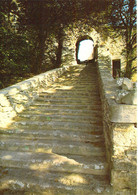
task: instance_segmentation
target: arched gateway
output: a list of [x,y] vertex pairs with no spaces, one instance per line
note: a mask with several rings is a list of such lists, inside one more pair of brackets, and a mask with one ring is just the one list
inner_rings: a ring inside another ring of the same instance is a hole
[[[85,24],[85,25],[80,22],[76,24],[75,23],[72,29],[72,25],[70,28],[66,28],[64,32],[65,34],[63,43],[62,58],[62,64],[63,66],[68,64],[69,65],[76,65],[82,63],[86,61],[92,60],[96,58],[96,54],[95,50],[97,43],[101,42],[100,34],[94,29],[93,28],[89,29],[88,27],[89,26]],[[87,55],[83,57],[81,54],[82,52],[83,54],[87,53]],[[84,47],[86,47],[86,50],[88,51],[84,51]],[[88,48],[90,49],[87,50],[87,47]]]

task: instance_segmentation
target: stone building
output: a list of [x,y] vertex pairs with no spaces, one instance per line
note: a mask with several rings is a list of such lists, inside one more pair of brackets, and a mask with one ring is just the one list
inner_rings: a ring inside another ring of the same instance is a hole
[[[91,28],[86,24],[81,24],[81,22],[77,22],[77,24],[74,24],[70,26],[64,30],[64,39],[63,43],[62,60],[62,65],[70,64],[73,65],[77,64],[77,57],[78,47],[79,43],[83,40],[92,40],[93,42],[95,57],[98,50],[98,59],[101,60],[106,58],[109,62],[110,70],[113,77],[117,77],[121,75],[120,73],[125,70],[126,62],[125,63],[125,58],[122,54],[122,50],[124,49],[124,43],[123,38],[120,37],[116,38],[107,37],[106,39],[98,32],[92,27]],[[136,78],[132,80],[136,81]]]

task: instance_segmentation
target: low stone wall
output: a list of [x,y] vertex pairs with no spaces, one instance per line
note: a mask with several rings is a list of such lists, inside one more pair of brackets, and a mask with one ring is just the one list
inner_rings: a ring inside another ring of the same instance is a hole
[[107,61],[99,60],[97,63],[99,78],[100,93],[102,102],[103,110],[103,124],[105,140],[106,148],[107,160],[109,164],[109,170],[111,182],[111,185],[113,185],[114,193],[119,195],[136,194],[136,168],[137,164],[136,160],[137,140],[137,131],[136,127],[137,119],[137,106],[133,105],[118,104],[115,100],[115,95],[118,88],[117,83],[116,85],[116,80],[112,78]]
[[2,90],[0,90],[0,127],[2,128],[6,127],[13,122],[12,121],[12,120],[17,114],[18,113],[22,111],[30,104],[34,101],[34,99],[38,97],[39,92],[43,91],[44,90],[50,85],[61,75],[70,67],[68,66],[64,66],[64,67],[52,70],[45,73],[43,73],[27,80],[21,82],[6,88]]

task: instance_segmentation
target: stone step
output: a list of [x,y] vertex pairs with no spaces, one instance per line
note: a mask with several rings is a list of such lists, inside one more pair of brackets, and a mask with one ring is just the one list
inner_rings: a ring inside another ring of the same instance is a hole
[[61,99],[65,99],[65,98],[69,100],[74,100],[74,101],[79,99],[84,101],[84,100],[86,101],[95,100],[95,99],[99,101],[100,101],[100,99],[99,94],[98,96],[95,92],[95,95],[91,95],[91,94],[89,95],[85,94],[80,97],[80,94],[76,95],[78,94],[72,94],[72,96],[68,95],[70,94],[59,93],[55,93],[51,94],[47,93],[48,94],[44,93],[40,93],[42,94],[39,94],[39,98],[45,98],[43,99],[50,98],[50,99],[53,98],[51,99],[55,98],[60,100]]
[[88,123],[86,122],[91,123],[97,123],[101,124],[101,122],[102,118],[98,116],[83,116],[79,115],[81,116],[69,115],[63,115],[59,114],[47,115],[43,113],[44,114],[38,114],[32,113],[34,114],[21,113],[23,114],[19,114],[17,118],[16,116],[16,121],[20,120],[24,121],[24,120],[28,121],[26,120],[35,121],[43,121],[41,122],[50,121],[68,121],[66,122],[70,121],[73,122],[71,121],[75,121],[79,122],[77,121]]
[[98,85],[97,80],[93,78],[92,80],[92,78],[88,78],[88,80],[81,78],[81,79],[73,77],[68,77],[67,79],[63,81],[62,79],[61,82],[59,78],[54,84],[54,85],[58,84],[56,85],[62,84],[69,85],[70,84],[74,84],[74,86],[87,86],[85,87],[90,86],[96,85],[97,87]]
[[68,98],[66,99],[73,100],[77,100],[79,99],[88,101],[86,100],[95,100],[95,99],[99,101],[100,101],[100,99],[99,95],[95,94],[94,95],[88,94],[83,94],[80,98],[80,94],[71,94],[73,96],[68,95],[70,94],[58,93],[54,93],[52,94],[46,93],[43,93],[39,94],[39,97],[42,98],[53,98],[51,99],[55,98],[60,100],[61,99]]
[[66,154],[80,155],[87,156],[103,156],[105,155],[105,151],[104,142],[85,142],[87,143],[81,142],[65,141],[62,140],[62,142],[59,140],[53,140],[35,139],[29,140],[25,139],[15,138],[10,137],[12,138],[2,138],[2,140],[0,142],[0,150],[7,150],[25,152],[36,152],[49,153]]
[[98,88],[98,84],[96,80],[91,80],[93,79],[87,80],[81,80],[75,79],[77,80],[74,79],[72,80],[68,80],[65,82],[56,82],[55,81],[54,86],[62,84],[65,84],[65,86],[71,84],[75,84],[72,86],[77,87],[90,87],[97,86]]
[[36,106],[29,108],[22,113],[25,114],[23,113],[28,114],[33,114],[31,113],[39,114],[43,114],[43,113],[47,115],[50,114],[54,115],[56,113],[58,116],[59,114],[65,116],[63,115],[80,116],[86,116],[101,117],[102,119],[102,112],[98,110],[92,110],[86,109],[88,110],[82,109],[84,110],[80,109],[75,109],[77,110],[73,109],[74,110],[70,109],[63,109],[55,108],[49,109],[51,108],[47,109],[46,107],[39,107],[37,106],[35,107]]
[[91,91],[96,89],[97,90],[98,85],[96,85],[96,83],[92,85],[90,85],[84,86],[79,84],[73,85],[71,84],[73,83],[67,84],[65,86],[65,82],[62,86],[62,84],[56,84],[56,83],[52,85],[52,88],[57,89],[62,89],[64,91],[65,90],[74,91],[78,90],[76,91]]
[[80,156],[74,155],[76,156],[70,155],[72,156],[61,155],[53,153],[39,153],[23,152],[3,151],[0,154],[0,166],[8,167],[13,168],[25,168],[29,169],[30,168],[33,170],[54,171],[62,172],[75,173],[81,173],[97,175],[106,175],[108,170],[108,167],[106,162],[104,158],[95,156],[93,158],[91,157]]
[[86,79],[82,79],[84,78],[82,77],[79,79],[78,77],[74,78],[76,77],[70,77],[72,76],[68,77],[66,80],[66,77],[64,81],[61,77],[61,81],[59,78],[54,84],[53,82],[52,87],[58,85],[63,84],[61,85],[67,86],[68,84],[68,86],[70,85],[73,86],[70,84],[74,84],[73,87],[81,87],[86,86],[84,87],[91,86],[98,86],[97,79],[91,78],[90,77]]
[[[81,93],[97,93],[97,87],[91,88],[89,89],[85,88],[81,89],[77,88],[70,89],[70,87],[69,86],[65,87],[54,87],[53,90],[57,90],[55,91],[60,92],[62,91],[62,93],[66,92],[65,93],[69,91],[69,92],[76,93],[76,92]],[[50,89],[51,90],[53,89],[52,88]]]
[[55,103],[59,103],[59,104],[61,103],[64,104],[62,103],[67,104],[86,104],[90,105],[90,104],[94,105],[93,104],[97,105],[101,105],[101,103],[100,99],[96,98],[97,97],[93,98],[89,97],[85,98],[86,99],[79,97],[81,98],[77,97],[79,98],[73,98],[73,94],[72,97],[72,98],[65,97],[59,98],[55,96],[53,97],[47,98],[49,97],[38,97],[35,101],[35,102],[39,102],[42,103],[40,102],[46,103],[44,102],[48,103],[47,102],[55,104]]
[[[79,136],[85,135],[87,138],[87,135],[90,135],[89,137],[91,138],[91,135],[93,136],[101,135],[102,137],[103,133],[103,128],[100,126],[92,125],[94,126],[90,129],[86,129],[82,128],[82,129],[75,128],[71,128],[71,129],[67,127],[61,126],[59,129],[57,126],[53,126],[53,128],[47,128],[44,126],[34,126],[34,128],[27,125],[22,127],[18,128],[13,125],[5,129],[0,128],[0,136],[11,135],[15,134],[15,136],[20,134],[20,136],[24,136],[27,135],[31,137],[30,133],[31,134],[32,132],[32,138],[37,137],[39,137],[39,131],[40,133],[40,137],[45,135],[46,136],[50,136],[49,133],[54,135],[53,136],[53,137],[56,136],[56,133],[54,132],[63,132],[63,135],[67,133],[67,135],[73,133],[72,137],[72,141],[74,139],[76,142],[75,137],[76,134],[76,140],[77,138],[76,132],[77,133],[81,135]],[[60,138],[62,134],[60,136],[58,133],[57,136],[58,139],[58,135],[59,135]],[[43,139],[48,139],[45,137],[43,137]],[[101,139],[99,138],[97,137],[97,139]],[[65,135],[64,139],[66,137]],[[89,141],[89,140],[90,139],[86,140]],[[29,137],[28,138],[29,140]],[[96,141],[96,138],[95,139]]]
[[96,89],[94,88],[98,89],[94,91],[96,92],[97,91],[98,93],[99,89],[99,86],[97,81],[95,81],[95,84],[93,81],[89,81],[83,82],[82,81],[77,79],[78,80],[72,79],[67,79],[69,80],[64,81],[66,80],[60,81],[58,80],[57,82],[53,83],[54,84],[46,88],[46,90],[53,89],[57,87],[57,88],[61,88],[61,90],[75,91],[73,90],[77,89],[79,92],[79,88],[81,91],[85,89],[85,90],[89,89],[87,90]]
[[[70,75],[66,78],[68,79],[64,81],[66,82],[64,83],[68,83],[68,81],[71,81],[75,83],[79,83],[80,82],[82,84],[87,84],[88,83],[89,84],[96,83],[97,86],[96,80],[97,82],[97,78],[96,77],[92,77],[87,74],[87,78],[84,78],[84,74],[83,76],[81,75],[79,75],[79,77],[74,76]],[[60,82],[60,80],[57,80],[59,81],[55,83],[63,83],[62,77]]]
[[11,138],[16,138],[20,137],[20,139],[25,139],[29,140],[42,139],[47,140],[49,139],[56,140],[54,139],[58,140],[63,141],[61,140],[67,141],[69,140],[74,141],[78,141],[86,143],[97,142],[102,142],[104,137],[103,138],[103,133],[100,129],[99,131],[87,132],[85,133],[80,131],[76,131],[68,130],[70,131],[64,130],[55,130],[49,129],[51,130],[45,129],[46,130],[28,129],[8,129],[4,130],[0,130],[0,138],[8,138],[13,137]]
[[78,99],[80,98],[76,99],[72,98],[73,99],[69,98],[56,98],[58,97],[52,98],[40,97],[36,99],[35,102],[42,102],[46,103],[44,102],[48,103],[46,102],[51,103],[55,103],[53,104],[57,103],[61,104],[59,103],[66,104],[64,103],[69,104],[90,104],[101,105],[101,104],[100,100],[99,100],[95,98],[87,99],[89,98],[85,99],[80,99],[82,98]]
[[86,109],[88,110],[84,109],[65,109],[53,108],[49,108],[49,109],[46,107],[30,106],[32,107],[30,107],[26,110],[23,112],[22,113],[30,114],[34,113],[35,114],[43,114],[43,113],[47,115],[49,114],[53,114],[51,115],[56,114],[67,115],[82,116],[87,116],[102,117],[102,113],[101,110],[92,110]]
[[84,80],[85,81],[80,80],[76,80],[76,82],[74,80],[75,85],[76,83],[75,88],[77,85],[79,87],[80,86],[84,87],[82,86],[86,87],[89,86],[93,87],[94,85],[98,87],[98,84],[96,80],[88,80],[90,81]]
[[97,97],[99,100],[99,95],[97,91],[96,92],[92,91],[94,92],[86,92],[72,91],[64,91],[60,90],[56,91],[56,90],[49,88],[51,89],[48,89],[42,93],[40,93],[44,95],[57,96],[55,95],[59,96],[57,95],[72,97],[77,97],[81,98],[86,97],[92,97],[90,98]]
[[48,109],[50,108],[54,108],[55,110],[55,108],[64,109],[68,109],[68,108],[73,110],[76,109],[74,110],[79,109],[80,111],[80,109],[84,110],[83,109],[87,110],[85,109],[93,110],[97,110],[101,111],[101,106],[100,104],[98,105],[90,103],[92,104],[74,104],[76,103],[72,104],[51,104],[39,102],[33,102],[30,106],[31,109],[33,106],[42,107],[44,107]]
[[91,195],[95,195],[99,194],[106,195],[111,195],[112,194],[111,190],[112,190],[109,184],[109,180],[107,176],[101,176],[86,174],[55,172],[51,172],[40,170],[22,169],[14,168],[10,168],[6,169],[6,167],[3,171],[4,175],[1,180],[0,183],[0,190],[1,194],[6,191],[7,193],[10,192],[21,194],[21,193],[35,195],[41,194],[58,195],[63,195],[67,194],[72,195],[86,195],[84,194]]
[[44,122],[40,121],[34,121],[26,120],[28,121],[23,120],[25,121],[18,121],[18,122],[16,121],[12,126],[11,124],[11,129],[12,127],[14,128],[18,127],[19,128],[30,128],[42,130],[43,129],[62,129],[66,130],[70,129],[78,131],[90,132],[100,128],[101,130],[102,128],[102,122],[96,121],[92,121],[88,123],[82,122],[66,121],[42,121]]

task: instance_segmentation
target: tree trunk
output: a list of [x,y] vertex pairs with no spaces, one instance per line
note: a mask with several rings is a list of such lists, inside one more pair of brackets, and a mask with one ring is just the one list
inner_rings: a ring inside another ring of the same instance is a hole
[[133,49],[133,42],[131,41],[133,37],[133,28],[135,24],[134,23],[132,19],[134,13],[132,12],[134,12],[133,9],[135,5],[135,1],[131,0],[129,0],[128,7],[129,5],[129,15],[127,16],[128,20],[128,22],[126,32],[126,36],[125,34],[126,38],[126,62],[127,60],[126,65],[125,76],[129,78],[130,80],[131,78],[133,73],[132,70]]
[[42,65],[44,57],[45,47],[45,42],[47,34],[46,33],[45,23],[44,10],[45,12],[44,7],[44,2],[40,2],[40,10],[41,10],[40,14],[39,18],[40,16],[40,21],[41,23],[39,24],[40,26],[38,34],[38,40],[37,38],[38,44],[37,42],[38,46],[36,50],[36,59],[35,59],[36,61],[33,66],[36,66],[34,67],[33,68],[34,73],[40,73],[42,70]]
[[39,43],[39,50],[37,62],[37,73],[40,73],[42,69],[43,60],[44,60],[45,45],[45,41],[46,39],[44,34],[43,33],[45,32],[40,32]]
[[125,77],[126,77],[130,79],[131,79],[132,73],[132,59],[131,61],[132,57],[132,52],[133,54],[132,49],[132,45],[130,41],[131,39],[131,32],[129,31],[130,29],[126,31],[126,62]]
[[63,36],[64,38],[63,32],[63,28],[60,28],[59,32],[58,33],[57,40],[58,38],[58,46],[56,54],[56,68],[60,67],[60,66],[62,62],[62,57],[63,43]]

